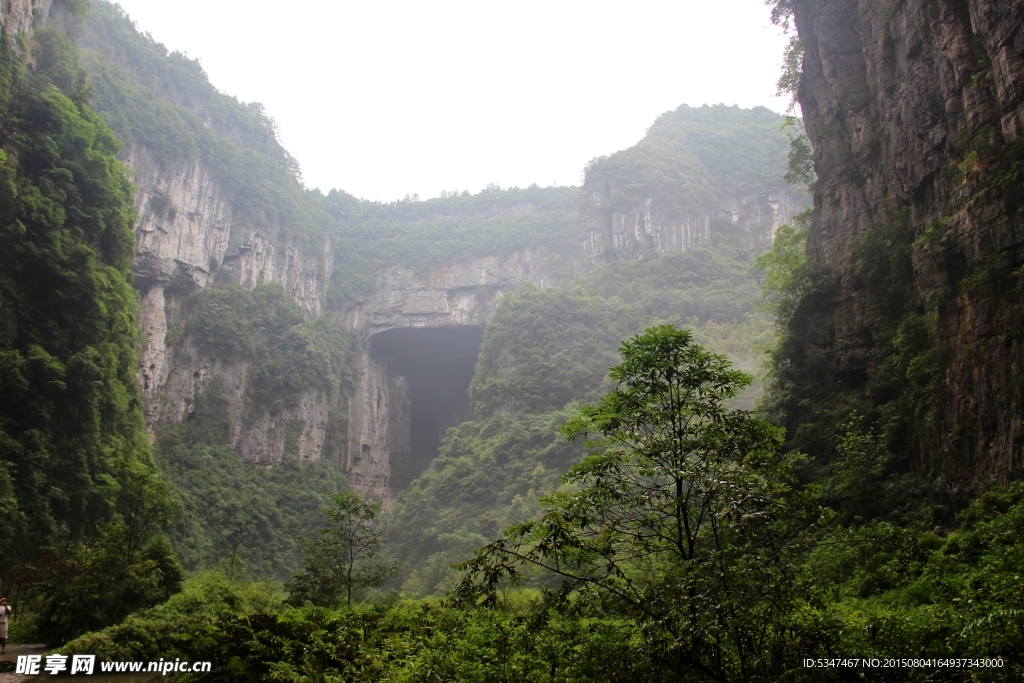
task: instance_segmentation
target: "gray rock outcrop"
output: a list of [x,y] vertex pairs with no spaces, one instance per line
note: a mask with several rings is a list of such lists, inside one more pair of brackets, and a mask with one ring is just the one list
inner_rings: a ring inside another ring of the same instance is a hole
[[792,3],[805,55],[799,97],[818,175],[807,254],[836,280],[835,295],[807,302],[798,317],[801,362],[828,368],[840,388],[861,390],[878,370],[886,341],[885,288],[863,276],[856,249],[868,236],[880,234],[886,250],[877,257],[882,266],[900,249],[910,250],[905,269],[893,275],[906,281],[902,309],[934,315],[936,350],[945,360],[933,393],[934,411],[914,421],[915,461],[920,471],[945,480],[953,490],[969,491],[983,481],[1007,481],[1021,476],[1024,456],[1024,304],[1018,292],[1024,253],[1024,233],[1021,229],[1021,147],[1024,130],[1024,16],[1018,3],[989,0],[919,0],[891,3],[880,0],[799,0]]
[[324,441],[327,421],[326,398],[314,391],[303,396],[298,407],[274,416],[262,415],[248,422],[242,419],[249,362],[242,360],[227,363],[202,356],[187,340],[173,349],[168,346],[168,334],[180,321],[182,303],[190,294],[209,285],[234,283],[250,289],[261,282],[280,282],[294,297],[297,303],[312,317],[321,316],[333,261],[329,240],[316,248],[285,237],[276,229],[258,225],[233,213],[232,198],[198,160],[173,166],[157,163],[143,146],[135,146],[125,151],[123,159],[132,168],[137,189],[136,202],[140,217],[135,229],[136,249],[133,270],[142,301],[141,318],[144,340],[138,376],[146,399],[146,413],[149,424],[178,422],[192,410],[196,397],[214,376],[224,378],[232,427],[232,443],[246,460],[274,464],[282,459],[285,426],[301,422],[303,427],[298,446],[301,460],[317,460]]

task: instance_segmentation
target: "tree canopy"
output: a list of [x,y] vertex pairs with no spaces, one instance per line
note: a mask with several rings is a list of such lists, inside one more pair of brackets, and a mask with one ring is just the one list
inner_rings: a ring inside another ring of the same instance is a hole
[[651,637],[656,658],[671,660],[717,680],[765,680],[787,668],[800,649],[799,607],[809,588],[799,580],[802,531],[820,515],[810,498],[793,490],[795,456],[781,454],[782,432],[745,411],[727,410],[726,405],[752,378],[730,367],[728,360],[693,343],[690,332],[664,325],[650,328],[621,345],[622,362],[608,373],[617,386],[596,405],[585,406],[561,430],[570,439],[594,435],[588,456],[564,475],[564,487],[545,499],[542,518],[513,527],[464,566],[469,572],[456,593],[462,601],[493,601],[503,580],[517,582],[523,565],[535,565],[562,578],[564,589],[578,590],[580,598],[636,619]]

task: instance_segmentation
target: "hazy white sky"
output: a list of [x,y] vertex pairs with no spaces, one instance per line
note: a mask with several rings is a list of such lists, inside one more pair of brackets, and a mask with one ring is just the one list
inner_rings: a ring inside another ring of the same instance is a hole
[[282,143],[301,163],[306,184],[326,191],[335,186],[367,199],[392,200],[414,192],[425,198],[456,188],[478,191],[491,181],[507,186],[577,184],[587,160],[637,143],[658,114],[684,104],[725,103],[785,110],[787,103],[774,96],[784,42],[761,0],[637,0],[615,2],[562,0],[502,2],[472,1],[308,0],[294,4],[261,0],[119,0],[139,27],[170,48],[200,59],[215,87],[244,101],[260,101],[279,124]]

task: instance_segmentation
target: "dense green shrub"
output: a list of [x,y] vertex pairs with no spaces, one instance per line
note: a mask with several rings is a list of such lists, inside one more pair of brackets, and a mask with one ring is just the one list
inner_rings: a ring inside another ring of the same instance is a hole
[[[4,515],[4,560],[0,573],[5,592],[17,591],[25,631],[52,644],[117,621],[136,608],[166,600],[180,585],[181,570],[160,529],[174,511],[167,487],[152,462],[136,379],[137,296],[129,283],[132,252],[133,190],[125,168],[115,158],[121,145],[86,101],[89,91],[77,50],[60,33],[39,29],[17,54],[0,35],[0,270],[0,502]],[[25,70],[30,51],[36,66],[30,73]]]
[[[115,626],[84,635],[64,645],[59,651],[67,654],[80,653],[97,655],[101,660],[131,661],[136,660],[155,660],[189,652],[189,648],[196,647],[212,634],[218,622],[235,616],[274,611],[282,606],[284,597],[278,586],[269,581],[253,582],[237,571],[232,577],[220,570],[208,570],[194,575],[185,582],[182,590],[162,604],[137,612]],[[215,658],[219,666],[223,660],[219,656]]]

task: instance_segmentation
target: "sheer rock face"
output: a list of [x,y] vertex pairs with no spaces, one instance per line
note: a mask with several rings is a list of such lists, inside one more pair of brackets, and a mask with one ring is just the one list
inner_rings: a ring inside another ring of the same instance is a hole
[[353,488],[390,506],[397,492],[394,480],[401,478],[402,473],[392,471],[392,465],[408,447],[408,429],[410,404],[408,383],[374,348],[373,339],[376,334],[392,329],[455,326],[484,326],[493,313],[498,299],[524,282],[531,282],[539,288],[558,284],[552,266],[555,260],[566,259],[537,249],[524,249],[505,257],[489,256],[472,258],[424,272],[400,266],[391,267],[379,274],[375,292],[367,298],[349,307],[345,314],[346,323],[357,331],[362,343],[362,377],[350,407],[347,452],[342,456],[343,467]]
[[609,197],[616,189],[607,179],[588,177],[584,187],[585,202],[581,214],[580,224],[583,252],[593,263],[608,258],[641,259],[658,253],[685,250],[711,239],[712,232],[721,221],[740,225],[752,245],[769,244],[779,226],[792,222],[793,215],[804,208],[806,202],[786,188],[781,187],[765,196],[731,197],[722,202],[720,206],[702,211],[692,211],[681,216],[664,210],[651,197],[626,210],[608,207]]
[[[1017,208],[1021,177],[1000,176],[1000,160],[1009,157],[1024,130],[1024,5],[1010,0],[795,0],[795,19],[806,54],[798,98],[813,147],[817,183],[807,252],[838,278],[837,301],[807,312],[811,319],[806,328],[822,331],[821,345],[810,344],[808,352],[822,354],[838,378],[855,384],[875,371],[872,353],[879,343],[879,322],[872,317],[871,290],[852,275],[855,240],[873,227],[905,217],[915,238],[934,226],[942,239],[913,247],[914,305],[925,311],[927,296],[938,297],[938,338],[948,362],[941,386],[936,420],[920,424],[921,470],[968,490],[985,478],[1003,481],[1020,476],[1024,443],[1024,313],[1020,292],[1003,277],[969,285],[987,272],[1015,273],[1024,261],[1024,217]],[[970,136],[987,147],[980,157],[968,158]]]
[[191,294],[207,285],[232,283],[251,288],[262,282],[281,282],[302,308],[314,318],[322,314],[332,261],[329,241],[317,250],[281,236],[275,228],[258,227],[233,212],[233,199],[198,161],[174,166],[157,163],[143,146],[128,149],[122,158],[132,169],[137,190],[136,202],[140,217],[135,229],[136,253],[133,266],[134,280],[142,299],[141,314],[144,342],[140,360],[139,380],[145,394],[147,420],[151,424],[179,422],[192,410],[195,398],[213,377],[223,377],[233,426],[232,443],[246,460],[269,463],[281,462],[286,426],[302,422],[298,449],[301,460],[318,460],[324,440],[327,420],[326,397],[314,392],[303,396],[298,408],[274,416],[264,415],[243,422],[243,398],[249,364],[245,360],[226,363],[201,356],[187,341],[172,349],[167,346],[168,333],[180,322],[182,302]]
[[0,23],[11,44],[16,44],[15,37],[20,33],[30,33],[35,16],[46,16],[49,12],[53,0],[5,0],[0,7]]

